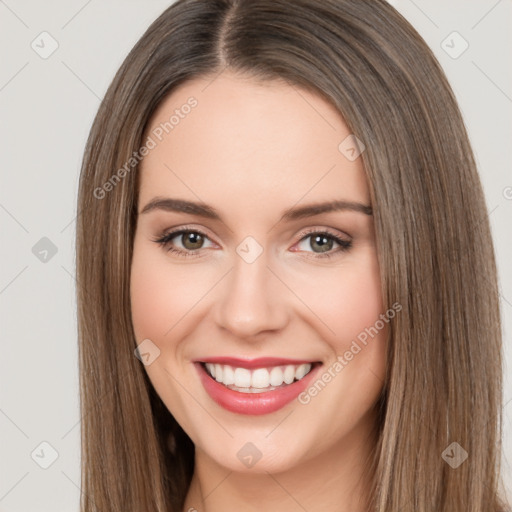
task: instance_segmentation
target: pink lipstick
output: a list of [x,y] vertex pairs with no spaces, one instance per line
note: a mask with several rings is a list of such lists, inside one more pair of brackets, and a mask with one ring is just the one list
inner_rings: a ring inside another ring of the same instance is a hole
[[229,357],[204,358],[194,363],[206,392],[216,403],[229,411],[241,414],[254,415],[268,414],[277,411],[295,399],[299,394],[305,390],[318,372],[321,363],[313,361],[277,358],[242,359]]

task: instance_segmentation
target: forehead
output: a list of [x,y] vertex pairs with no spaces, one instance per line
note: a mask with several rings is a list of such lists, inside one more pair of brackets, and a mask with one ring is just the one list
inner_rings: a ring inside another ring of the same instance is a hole
[[198,78],[180,85],[160,105],[154,114],[146,132],[146,137],[151,137],[155,145],[144,158],[140,168],[141,176],[140,201],[149,200],[154,194],[202,200],[220,205],[226,202],[248,209],[266,204],[294,204],[304,196],[306,201],[333,199],[358,200],[369,203],[369,194],[361,158],[350,161],[339,147],[351,134],[340,113],[319,95],[279,81],[261,83],[225,72],[216,78]]

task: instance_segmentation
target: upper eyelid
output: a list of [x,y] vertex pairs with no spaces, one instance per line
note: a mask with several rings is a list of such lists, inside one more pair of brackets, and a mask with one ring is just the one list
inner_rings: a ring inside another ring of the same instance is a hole
[[187,226],[182,226],[184,227],[171,228],[164,231],[161,235],[157,237],[157,241],[164,238],[174,238],[181,235],[185,233],[191,232],[198,233],[208,238],[211,242],[216,243],[212,238],[205,230],[198,228]]

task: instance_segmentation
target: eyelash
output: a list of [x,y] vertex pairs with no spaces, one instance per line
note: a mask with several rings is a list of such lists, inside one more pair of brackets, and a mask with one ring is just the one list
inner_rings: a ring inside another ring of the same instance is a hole
[[[200,230],[196,229],[180,228],[180,229],[167,233],[160,237],[153,240],[167,250],[167,252],[175,254],[184,257],[196,257],[201,249],[198,249],[194,251],[185,251],[177,248],[170,245],[170,241],[174,238],[180,235],[194,233],[209,239],[208,235]],[[322,253],[312,253],[315,254],[314,258],[322,259],[325,258],[330,258],[338,254],[348,251],[352,246],[352,241],[341,238],[328,230],[319,230],[311,229],[301,232],[298,244],[312,235],[323,235],[335,241],[339,246],[338,250]]]

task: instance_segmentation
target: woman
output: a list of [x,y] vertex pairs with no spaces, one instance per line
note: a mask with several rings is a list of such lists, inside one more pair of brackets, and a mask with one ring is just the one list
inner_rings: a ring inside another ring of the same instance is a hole
[[501,395],[501,337],[495,262],[484,200],[463,121],[444,73],[420,35],[385,1],[305,0],[178,0],[153,23],[128,56],[111,84],[93,125],[85,153],[80,184],[77,258],[82,406],[83,510],[197,510],[468,511],[506,510],[498,496]]

